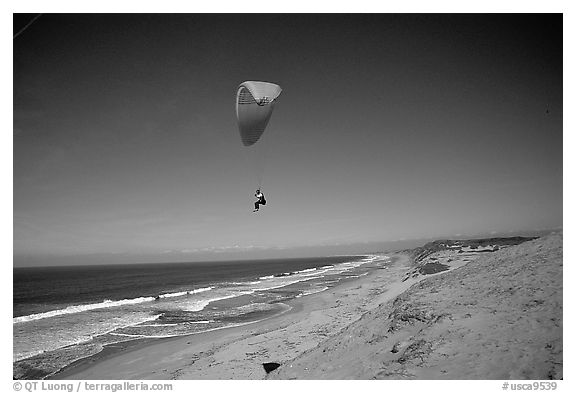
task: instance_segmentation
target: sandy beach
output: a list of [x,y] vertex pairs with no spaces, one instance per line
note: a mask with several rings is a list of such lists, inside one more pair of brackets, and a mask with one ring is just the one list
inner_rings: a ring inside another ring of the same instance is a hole
[[[388,265],[323,292],[295,299],[289,303],[291,309],[283,314],[251,324],[192,335],[108,348],[94,356],[77,362],[54,375],[54,379],[457,379],[562,379],[562,234],[553,235],[508,247],[453,248],[431,249],[417,257],[408,252],[394,254]],[[270,361],[281,365],[268,375],[262,366]],[[443,269],[426,269],[426,265]]]

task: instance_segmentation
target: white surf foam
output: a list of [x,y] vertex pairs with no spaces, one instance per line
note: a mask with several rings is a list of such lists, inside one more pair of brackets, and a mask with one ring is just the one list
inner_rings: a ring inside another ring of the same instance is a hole
[[81,344],[89,342],[97,337],[107,335],[107,334],[118,335],[119,334],[112,333],[116,330],[135,326],[139,323],[146,323],[160,318],[164,314],[158,314],[144,318],[139,318],[138,320],[116,324],[117,323],[112,323],[108,328],[98,331],[98,329],[79,332],[75,333],[79,335],[75,337],[73,335],[59,336],[45,337],[43,340],[39,341],[41,344],[41,348],[35,349],[28,348],[19,353],[15,353],[13,357],[15,361],[26,359],[36,355],[55,350],[69,346]]
[[180,292],[170,293],[159,295],[160,298],[170,298],[175,297],[186,296],[204,292],[214,289],[214,287],[207,287],[205,288],[200,288],[195,290],[189,291],[184,291]]
[[315,268],[308,268],[310,269],[306,269],[299,271],[295,272],[297,273],[305,273],[312,272],[318,270]]
[[254,293],[254,289],[249,291],[245,291],[212,298],[201,300],[196,301],[188,305],[183,308],[184,311],[193,312],[201,311],[202,310],[211,303],[216,301],[228,299]]
[[73,305],[65,308],[42,313],[28,315],[13,318],[13,322],[14,324],[47,318],[93,310],[126,305],[132,305],[155,300],[155,297],[138,297],[140,298],[117,300],[119,301],[105,300],[99,303],[80,305]]
[[[133,305],[156,300],[156,298],[151,296],[128,299],[116,300],[107,300],[97,303],[78,305],[72,305],[63,309],[59,309],[46,312],[17,317],[13,318],[13,324],[26,322],[48,318],[94,310],[129,305]],[[205,292],[213,289],[213,287],[207,287],[189,291],[163,294],[158,296],[160,298],[169,298],[183,296]]]

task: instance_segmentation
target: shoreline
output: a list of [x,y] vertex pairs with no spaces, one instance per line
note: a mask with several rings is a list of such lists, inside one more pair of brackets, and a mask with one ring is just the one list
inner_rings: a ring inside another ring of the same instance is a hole
[[[360,265],[378,260],[377,264],[386,263],[387,259],[380,255],[363,253],[358,255],[302,258],[292,260],[274,259],[269,264],[265,261],[245,262],[228,274],[222,274],[221,265],[226,267],[227,261],[216,264],[215,273],[206,273],[209,265],[197,267],[190,264],[183,264],[185,272],[200,270],[202,279],[208,275],[225,276],[226,280],[213,282],[214,291],[197,299],[180,296],[173,302],[173,295],[184,294],[178,289],[165,291],[167,300],[140,307],[156,319],[163,318],[169,323],[155,322],[149,325],[139,323],[129,324],[136,319],[131,317],[132,308],[127,307],[126,313],[115,304],[103,310],[103,316],[99,318],[99,312],[90,312],[44,320],[37,324],[47,332],[45,340],[39,340],[44,332],[40,329],[37,337],[34,333],[36,321],[29,324],[15,325],[14,337],[21,341],[15,342],[13,365],[13,379],[43,379],[80,360],[97,355],[104,350],[105,354],[117,350],[169,338],[175,338],[210,330],[233,327],[255,322],[286,312],[290,307],[284,303],[300,293],[307,297],[323,287],[317,285],[325,280],[327,286],[333,286],[337,281],[344,282],[350,280],[348,269],[354,270]],[[114,322],[112,329],[98,331],[93,335],[78,335],[80,340],[72,342],[75,333],[86,331],[90,333],[97,330],[91,327],[91,322],[104,323],[109,315]],[[56,327],[51,324],[64,323],[69,320],[73,323],[69,329],[64,325],[62,332],[71,331],[73,335],[54,333],[56,340],[51,342],[49,332]],[[142,297],[130,298],[131,291],[117,303],[128,302],[132,300],[141,301]],[[45,349],[21,358],[21,354],[36,347]],[[313,276],[327,268],[329,273],[316,281]],[[108,301],[97,300],[87,305],[96,307]],[[207,310],[196,313],[187,312],[201,308]],[[33,341],[22,340],[28,333]],[[87,321],[86,328],[76,321]],[[197,319],[208,323],[199,325]],[[58,311],[69,311],[67,306]],[[242,279],[251,275],[257,278]],[[56,346],[61,341],[66,345]]]
[[[219,372],[200,372],[190,375],[186,370],[186,361],[188,357],[194,359],[193,364],[202,360],[207,361],[212,353],[220,351],[225,347],[240,346],[251,348],[258,344],[251,343],[251,338],[266,335],[275,335],[277,341],[282,341],[279,336],[290,326],[300,323],[306,324],[299,332],[310,333],[326,325],[344,327],[367,311],[371,307],[355,310],[357,302],[344,302],[339,298],[353,296],[359,300],[371,290],[386,294],[386,298],[396,296],[411,286],[416,280],[402,281],[403,276],[413,265],[407,254],[392,254],[385,268],[375,268],[363,276],[352,278],[329,289],[290,300],[284,303],[291,308],[285,312],[239,326],[228,327],[181,336],[143,340],[134,340],[125,343],[106,345],[103,350],[93,355],[80,359],[50,375],[46,379],[218,379],[224,378],[261,379],[266,375],[260,363],[276,360],[270,353],[260,358],[251,371],[242,366],[229,376]],[[167,368],[151,367],[147,359],[137,366],[122,367],[123,362],[134,358],[146,359],[163,358],[160,362],[170,364]],[[335,324],[321,317],[322,312],[330,309],[339,310],[346,317]],[[230,359],[238,362],[256,352],[235,352]],[[354,293],[361,286],[367,287],[364,294]],[[295,355],[300,351],[288,347],[288,353]],[[367,301],[375,308],[378,297]],[[386,288],[375,288],[383,281],[387,281]],[[302,342],[297,347],[310,347],[310,343]],[[175,352],[183,354],[180,359],[173,356]],[[317,337],[324,338],[329,335],[327,331]],[[390,268],[395,279],[390,280]],[[309,323],[313,313],[316,320]],[[219,367],[208,366],[208,369],[215,370]],[[246,371],[239,374],[239,369]],[[314,340],[315,344],[322,340]]]
[[[168,337],[135,339],[123,342],[104,345],[102,350],[95,354],[79,359],[57,371],[45,377],[46,380],[57,379],[62,379],[88,368],[95,363],[109,359],[119,354],[128,354],[133,351],[144,349],[150,346],[168,344],[172,342],[201,335],[210,337],[210,333],[244,328],[249,325],[261,323],[292,311],[293,307],[287,306],[290,308],[272,316],[259,320],[239,324],[231,326],[225,326],[198,332]],[[218,337],[219,333],[214,335]]]
[[[284,302],[290,310],[242,325],[174,337],[139,340],[105,346],[102,351],[74,362],[51,375],[47,379],[123,380],[322,379],[562,379],[562,233],[556,233],[539,239],[521,239],[512,245],[510,239],[486,245],[474,239],[465,244],[460,241],[436,241],[417,249],[379,255],[391,258],[386,264],[374,264],[365,275],[354,276],[328,289]],[[280,366],[272,371],[264,369],[264,363],[276,363]]]

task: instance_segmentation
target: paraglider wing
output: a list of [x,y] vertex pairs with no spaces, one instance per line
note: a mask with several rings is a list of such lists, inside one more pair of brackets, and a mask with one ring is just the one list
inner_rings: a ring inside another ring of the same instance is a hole
[[241,139],[245,146],[251,146],[259,140],[265,129],[268,123],[273,111],[275,100],[280,94],[282,90],[278,85],[272,83],[255,81],[247,81],[240,84],[237,92],[236,107],[236,111]]

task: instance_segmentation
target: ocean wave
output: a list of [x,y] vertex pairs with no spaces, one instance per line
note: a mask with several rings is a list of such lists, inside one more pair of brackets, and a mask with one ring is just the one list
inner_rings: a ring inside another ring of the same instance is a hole
[[245,291],[212,298],[201,300],[196,301],[192,304],[183,308],[183,311],[192,312],[196,312],[201,311],[207,306],[211,303],[216,301],[228,299],[254,293],[254,290],[248,290],[250,291]]
[[208,291],[209,291],[215,288],[213,287],[208,287],[204,288],[200,288],[195,290],[189,291],[184,291],[180,292],[170,293],[163,294],[158,296],[160,298],[168,298],[184,296],[191,295]]
[[326,270],[317,270],[314,268],[300,271],[299,274],[293,273],[283,276],[284,279],[278,280],[279,277],[271,276],[265,276],[260,278],[260,280],[254,284],[264,285],[260,287],[254,287],[243,291],[207,299],[198,300],[182,309],[185,311],[190,312],[198,312],[203,310],[211,303],[218,301],[255,293],[285,287],[300,282],[312,280],[318,278],[322,278]]
[[256,288],[252,291],[259,292],[274,289],[282,288],[283,287],[298,283],[303,281],[307,281],[322,277],[324,276],[310,275],[308,276],[301,276],[302,278],[294,280],[283,282],[278,283],[271,286],[264,287],[260,288]]
[[343,269],[348,270],[352,268],[356,267],[373,260],[371,257],[370,259],[357,261],[346,262],[335,265],[334,264],[326,265],[319,267],[309,268],[301,270],[294,271],[281,273],[259,277],[259,280],[269,280],[275,278],[279,278],[292,276],[297,275],[302,276],[317,275],[322,274],[330,270],[334,270],[338,271]]
[[306,269],[299,271],[295,272],[297,273],[305,273],[312,272],[318,270],[315,268],[308,268],[310,269]]
[[[72,305],[62,309],[59,309],[46,312],[16,317],[13,318],[13,324],[39,320],[63,315],[79,313],[94,310],[114,307],[139,304],[156,300],[157,298],[150,296],[118,300],[107,300],[97,303],[78,305]],[[204,292],[214,289],[212,287],[207,287],[189,291],[163,294],[158,296],[158,298],[169,298]]]
[[13,324],[37,320],[69,314],[80,313],[80,312],[126,305],[132,305],[155,300],[155,297],[141,297],[137,298],[118,300],[119,301],[105,300],[98,303],[79,305],[75,305],[69,306],[63,309],[59,309],[51,311],[23,316],[13,318]]
[[310,269],[306,269],[298,272],[286,273],[282,276],[287,280],[278,280],[279,277],[271,276],[260,277],[260,280],[254,284],[260,284],[265,286],[251,288],[245,291],[238,292],[221,296],[196,301],[192,304],[183,308],[184,311],[191,312],[196,312],[204,310],[209,304],[218,301],[255,293],[285,287],[296,283],[324,277],[322,274],[326,273],[327,270],[318,270],[315,268]]
[[80,336],[74,339],[68,339],[64,341],[57,342],[57,340],[46,340],[43,342],[48,342],[50,345],[37,350],[32,351],[28,350],[20,353],[15,353],[13,356],[14,361],[17,361],[25,359],[44,353],[75,345],[84,344],[98,337],[109,335],[120,335],[113,332],[117,330],[135,326],[139,323],[144,323],[153,321],[159,319],[163,314],[162,313],[154,315],[148,317],[143,320],[141,319],[136,322],[126,323],[112,327],[103,331],[95,332],[96,331],[82,333]]

